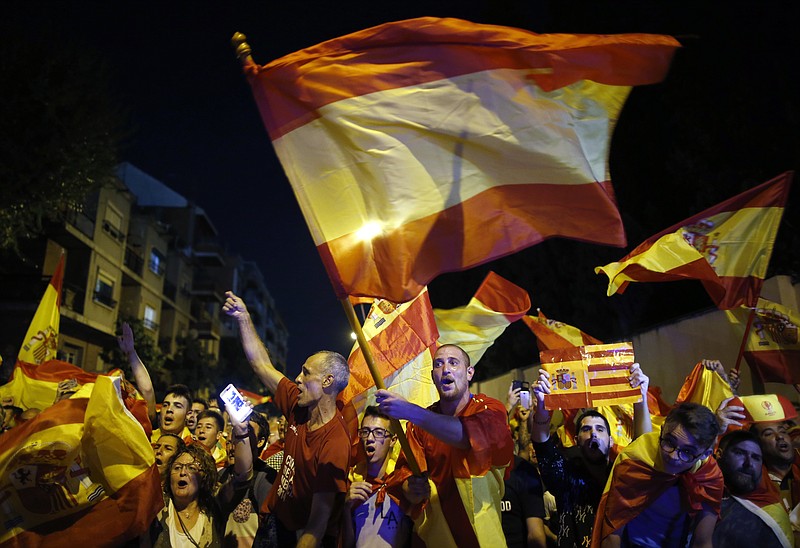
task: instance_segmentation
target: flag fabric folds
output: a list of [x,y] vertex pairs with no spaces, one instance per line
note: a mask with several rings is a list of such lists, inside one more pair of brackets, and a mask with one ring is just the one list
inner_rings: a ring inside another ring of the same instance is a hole
[[[364,323],[363,332],[370,346],[377,369],[387,388],[398,393],[424,407],[431,404],[438,398],[429,372],[432,368],[432,356],[439,335],[426,287],[414,300],[399,305],[380,299],[374,302]],[[351,373],[349,383],[341,395],[342,401],[353,404],[360,414],[368,399],[376,391],[375,384],[360,348],[355,344],[348,359]]]
[[337,295],[379,296],[395,302],[409,301],[437,274],[469,268],[556,236],[616,246],[625,246],[624,232],[608,176],[609,139],[631,86],[661,82],[678,43],[670,37],[640,34],[609,36],[579,35],[541,35],[513,28],[476,24],[456,19],[421,18],[379,25],[293,53],[264,66],[245,65],[264,124],[295,193]]
[[675,403],[677,405],[684,402],[693,402],[703,405],[715,412],[722,401],[733,396],[733,393],[727,381],[720,376],[717,372],[706,368],[700,361],[687,376],[680,390]]
[[540,353],[542,366],[550,375],[552,393],[545,396],[544,404],[547,409],[567,409],[640,402],[642,398],[640,388],[631,388],[628,378],[630,366],[635,362],[631,343],[617,343],[608,345],[596,345],[548,350]]
[[61,293],[66,256],[62,255],[31,322],[18,355],[18,360],[34,364],[38,364],[51,359],[55,359],[58,347],[58,337],[60,321],[60,311]]
[[596,273],[602,272],[609,277],[608,295],[623,293],[629,282],[657,282],[696,279],[701,281],[718,308],[730,309],[740,305],[755,306],[764,280],[794,172],[787,172],[771,180],[708,209],[646,240],[618,262],[595,268]]
[[800,326],[800,314],[794,310],[763,298],[759,298],[757,305],[754,309],[742,308],[726,311],[729,320],[742,338],[750,314],[755,315],[745,344],[744,357],[752,369],[754,369],[763,382],[772,382],[788,384],[800,384],[800,341],[798,335],[798,326]]
[[524,322],[531,330],[537,338],[537,343],[540,351],[558,348],[569,348],[579,346],[604,344],[601,341],[585,333],[577,328],[559,321],[548,319],[541,310],[537,309],[537,317],[529,316],[525,316],[522,318]]
[[485,352],[510,324],[525,316],[531,306],[529,295],[525,290],[491,271],[466,306],[448,310],[434,309],[436,324],[439,330],[439,344],[455,344],[461,347],[469,356],[471,364],[477,364]]
[[0,504],[3,518],[0,527],[0,543],[4,546],[64,546],[73,544],[80,539],[89,539],[92,546],[119,546],[145,532],[163,504],[160,481],[151,445],[142,428],[122,403],[120,379],[100,375],[94,384],[82,387],[72,398],[59,402],[32,419],[4,434],[0,458]]

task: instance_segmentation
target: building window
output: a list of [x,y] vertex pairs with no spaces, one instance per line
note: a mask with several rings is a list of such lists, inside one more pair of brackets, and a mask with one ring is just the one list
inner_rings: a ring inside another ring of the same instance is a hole
[[144,318],[143,323],[145,327],[149,329],[154,331],[158,329],[157,316],[156,309],[148,305],[145,305]]
[[66,342],[60,352],[60,359],[67,362],[80,367],[83,365],[83,348],[67,343]]
[[153,247],[150,254],[149,269],[154,273],[160,276],[164,274],[165,264],[165,256],[154,247]]
[[109,307],[113,307],[116,306],[116,302],[113,297],[114,293],[114,287],[115,283],[114,279],[102,271],[98,270],[96,282],[93,297],[94,301]]
[[125,237],[122,231],[122,214],[115,208],[111,204],[107,204],[102,225],[103,231],[116,240],[120,242],[124,241]]

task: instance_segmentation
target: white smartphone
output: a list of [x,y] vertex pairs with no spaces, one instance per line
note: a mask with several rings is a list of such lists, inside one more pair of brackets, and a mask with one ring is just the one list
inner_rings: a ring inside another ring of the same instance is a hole
[[221,399],[227,404],[226,409],[236,418],[238,422],[243,423],[248,419],[251,414],[252,410],[235,387],[230,383],[220,394]]

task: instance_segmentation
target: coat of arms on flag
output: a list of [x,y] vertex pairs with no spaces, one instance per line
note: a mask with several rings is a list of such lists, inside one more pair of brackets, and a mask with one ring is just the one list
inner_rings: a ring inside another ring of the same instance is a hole
[[632,343],[622,343],[584,346],[547,350],[540,353],[542,368],[549,373],[551,381],[551,394],[545,396],[545,405],[547,409],[569,409],[640,402],[642,397],[640,388],[631,388],[629,381],[629,370],[634,361],[634,356]]

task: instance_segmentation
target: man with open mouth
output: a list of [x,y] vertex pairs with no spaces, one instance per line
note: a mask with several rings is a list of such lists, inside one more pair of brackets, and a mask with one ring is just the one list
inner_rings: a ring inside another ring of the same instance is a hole
[[[438,348],[434,355],[431,375],[440,399],[428,408],[423,408],[390,391],[380,389],[376,393],[376,401],[381,411],[392,418],[408,420],[407,438],[423,475],[414,475],[404,455],[399,456],[396,469],[397,481],[402,483],[403,503],[415,519],[415,533],[429,546],[444,537],[460,548],[494,545],[504,546],[504,537],[501,524],[500,506],[506,469],[513,461],[513,443],[507,421],[507,413],[504,403],[483,394],[472,394],[468,386],[475,372],[469,356],[460,346],[446,344]],[[429,479],[438,493],[439,508],[429,500],[432,490]]]
[[355,465],[350,472],[351,483],[346,499],[346,510],[343,522],[344,546],[378,546],[395,547],[408,546],[412,524],[401,508],[396,494],[388,488],[394,483],[393,473],[396,461],[392,453],[398,437],[392,432],[391,418],[380,411],[377,406],[367,406],[358,432],[366,458]]
[[[345,358],[336,352],[320,351],[309,357],[303,365],[300,373],[293,383],[274,367],[267,350],[256,331],[245,303],[229,290],[222,311],[237,321],[244,352],[256,375],[274,396],[273,402],[287,419],[283,460],[263,510],[268,512],[257,533],[254,546],[274,545],[288,547],[296,545],[336,546],[347,485],[351,444],[346,421],[337,407],[337,396],[349,383],[349,367]],[[268,539],[277,540],[268,545]]]

